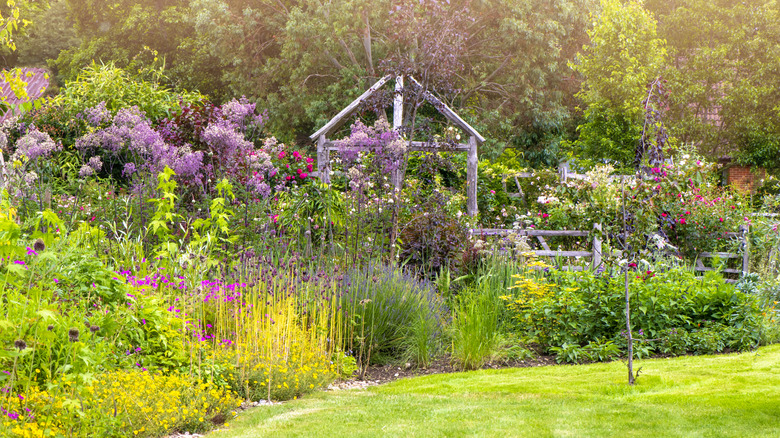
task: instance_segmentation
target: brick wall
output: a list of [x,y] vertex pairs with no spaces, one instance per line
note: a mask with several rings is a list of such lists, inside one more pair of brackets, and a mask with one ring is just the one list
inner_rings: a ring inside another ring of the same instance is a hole
[[761,178],[762,180],[765,176],[765,169],[754,169],[749,167],[733,165],[726,169],[726,183],[741,190],[753,192],[759,187]]

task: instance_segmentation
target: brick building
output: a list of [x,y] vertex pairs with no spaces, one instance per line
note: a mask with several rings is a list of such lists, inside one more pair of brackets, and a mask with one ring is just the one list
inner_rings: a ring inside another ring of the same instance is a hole
[[723,165],[723,181],[724,185],[728,185],[743,191],[754,193],[761,185],[763,180],[766,176],[766,171],[762,168],[758,168],[739,165],[733,162],[731,157],[724,157],[719,160],[719,164]]

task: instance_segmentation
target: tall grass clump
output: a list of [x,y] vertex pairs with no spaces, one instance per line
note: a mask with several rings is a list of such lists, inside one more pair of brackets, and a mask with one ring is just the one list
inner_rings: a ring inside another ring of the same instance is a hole
[[514,278],[524,267],[522,258],[518,260],[494,254],[484,258],[475,276],[473,283],[467,286],[460,295],[453,298],[453,311],[451,331],[451,351],[453,364],[461,369],[468,370],[480,368],[487,361],[504,355],[503,349],[514,350],[521,348],[517,345],[510,345],[510,341],[503,335],[503,329],[509,317],[506,311],[503,299],[514,282]]
[[499,308],[489,294],[481,294],[473,290],[458,297],[456,306],[453,311],[452,328],[452,359],[456,366],[465,370],[471,370],[480,368],[489,356],[493,355],[499,342]]

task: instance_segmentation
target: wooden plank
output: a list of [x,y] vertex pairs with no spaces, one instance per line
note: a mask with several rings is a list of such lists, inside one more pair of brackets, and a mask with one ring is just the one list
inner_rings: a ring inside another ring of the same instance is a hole
[[706,272],[715,271],[725,273],[738,274],[742,274],[742,270],[738,269],[719,269],[721,270],[714,268],[697,266],[693,269],[698,272]]
[[455,151],[464,152],[469,151],[469,144],[460,143],[453,145],[446,144],[446,145],[439,144],[432,142],[426,142],[412,141],[410,145],[410,150],[421,151],[443,151],[441,152]]
[[[453,147],[449,145],[445,146],[440,146],[435,143],[422,142],[414,140],[408,148],[411,151],[438,152],[464,152],[469,150],[469,145],[460,143]],[[335,145],[335,142],[329,142],[327,146],[329,151],[333,151],[337,152],[343,149]]]
[[699,257],[706,258],[724,258],[728,259],[735,258],[740,258],[743,256],[735,253],[721,252],[703,252],[699,254]]
[[749,231],[749,225],[746,225],[742,231],[740,238],[742,242],[742,249],[743,253],[742,262],[742,274],[747,274],[749,271],[749,256],[750,252],[749,247],[749,240],[747,238]]
[[543,236],[539,235],[540,236],[536,236],[538,241],[539,241],[543,249],[549,251],[551,250],[544,238]]
[[595,270],[602,264],[602,250],[601,233],[602,229],[601,224],[596,223],[598,224],[594,224],[594,229],[592,246],[593,252],[592,260],[591,264],[591,268]]
[[585,231],[571,230],[530,230],[528,229],[518,230],[494,228],[495,229],[482,228],[484,229],[471,229],[469,232],[473,235],[506,235],[512,233],[528,236],[540,236],[563,237],[579,237],[588,236],[589,232]]
[[514,175],[514,180],[518,189],[518,194],[519,192],[522,196],[524,193],[522,187],[520,183],[517,175]]
[[357,109],[359,105],[384,85],[387,81],[391,79],[391,75],[386,75],[380,79],[360,96],[352,102],[315,133],[310,136],[310,139],[316,140],[322,136],[328,136],[346,121],[346,118],[352,114]]
[[469,148],[467,160],[467,212],[471,217],[476,217],[478,212],[477,197],[478,167],[478,140],[476,136],[473,135],[469,137]]
[[[567,271],[571,271],[580,272],[585,270],[586,269],[582,266],[573,266],[565,265],[567,266],[555,267],[555,269],[557,269]],[[538,266],[533,266],[528,268],[536,270],[544,270],[549,268]]]
[[[479,133],[443,102],[427,90],[423,92],[423,97],[448,119],[456,125],[465,131],[467,135],[475,137],[479,144],[483,143],[485,140]],[[422,89],[422,85],[413,77],[409,77],[409,79]]]
[[[403,95],[403,77],[398,75],[395,79],[395,91],[393,103],[393,124],[394,130],[400,134],[403,123],[403,106],[404,102]],[[403,178],[401,172],[400,166],[391,171],[391,183],[397,191],[401,190],[403,183]]]
[[535,254],[539,256],[554,257],[591,257],[594,253],[590,251],[551,251],[539,250],[537,251],[531,251]]
[[398,75],[395,79],[395,90],[393,112],[393,128],[397,131],[402,127],[403,123],[403,106],[404,102],[403,97],[403,77]]

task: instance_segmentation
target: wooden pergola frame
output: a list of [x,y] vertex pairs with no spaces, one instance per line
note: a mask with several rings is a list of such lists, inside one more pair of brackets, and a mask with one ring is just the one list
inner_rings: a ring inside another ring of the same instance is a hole
[[[477,190],[478,148],[485,140],[479,133],[443,102],[428,91],[424,91],[422,95],[423,99],[432,104],[445,118],[465,132],[468,137],[468,142],[455,145],[454,149],[448,147],[446,150],[453,150],[468,153],[467,164],[467,211],[469,215],[476,216],[478,211],[477,206]],[[317,142],[317,175],[323,183],[330,183],[330,152],[340,150],[328,137],[336,131],[357,110],[360,105],[392,79],[392,75],[386,75],[380,79],[360,96],[347,106],[315,133],[310,136],[312,140]],[[410,76],[396,76],[395,81],[395,94],[393,108],[393,126],[395,130],[399,130],[403,123],[403,90],[405,78],[422,88],[418,81]],[[416,141],[409,141],[407,151],[434,151],[445,150],[434,144]],[[394,171],[390,178],[395,188],[400,189],[402,185],[402,178],[399,171]]]

